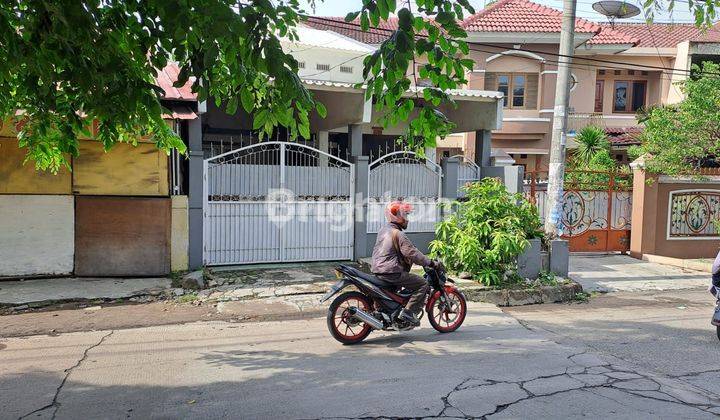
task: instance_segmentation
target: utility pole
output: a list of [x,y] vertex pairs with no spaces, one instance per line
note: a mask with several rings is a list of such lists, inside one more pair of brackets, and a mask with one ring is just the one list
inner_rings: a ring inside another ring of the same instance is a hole
[[576,0],[563,0],[563,14],[560,41],[554,112],[549,168],[546,206],[545,211],[545,233],[551,238],[559,237],[561,222],[565,166],[569,93],[570,67],[574,50],[574,37],[576,6]]

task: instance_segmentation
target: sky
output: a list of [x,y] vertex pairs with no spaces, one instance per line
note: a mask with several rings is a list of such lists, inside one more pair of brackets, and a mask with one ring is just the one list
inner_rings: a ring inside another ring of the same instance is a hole
[[[308,5],[308,0],[300,0],[300,3],[304,6],[307,13],[322,16],[345,16],[348,12],[359,10],[362,4],[362,0],[316,0],[316,9],[314,13]],[[655,20],[659,22],[664,22],[673,21],[679,23],[692,21],[692,16],[687,10],[687,3],[682,0],[676,2],[675,9],[673,16],[666,13],[657,12]],[[606,17],[592,10],[593,0],[577,0],[577,16],[602,23],[607,21]],[[541,4],[560,10],[562,9],[562,0],[532,0],[535,2]],[[470,0],[470,3],[478,10],[482,9],[485,3],[484,0]],[[628,20],[621,20],[628,22],[645,22],[642,12],[639,16]],[[397,2],[399,6],[403,2],[399,0]]]

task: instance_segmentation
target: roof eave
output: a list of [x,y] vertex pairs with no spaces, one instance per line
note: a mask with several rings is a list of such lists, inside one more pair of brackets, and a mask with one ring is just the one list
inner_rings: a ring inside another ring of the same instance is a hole
[[586,44],[581,47],[577,49],[576,53],[579,55],[609,54],[617,54],[627,50],[635,46],[635,43],[625,43],[603,44]]
[[[500,32],[478,31],[469,31],[466,40],[468,42],[500,43],[515,44],[559,44],[560,40],[560,32]],[[591,32],[575,32],[575,41],[576,47],[590,40],[596,34]]]

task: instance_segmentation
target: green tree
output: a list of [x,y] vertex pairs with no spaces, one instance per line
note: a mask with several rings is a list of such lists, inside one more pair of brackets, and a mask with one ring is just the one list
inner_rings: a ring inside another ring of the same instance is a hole
[[604,150],[606,151],[610,149],[610,145],[606,133],[602,128],[592,125],[588,125],[580,130],[575,137],[575,142],[577,143],[577,147],[572,153],[572,159],[575,167],[582,167],[588,165],[595,155],[599,152]]
[[[0,118],[16,117],[24,120],[18,138],[38,168],[55,170],[67,162],[65,155],[78,155],[78,137],[95,119],[99,125],[99,138],[107,149],[117,142],[133,142],[138,136],[149,135],[162,149],[185,148],[162,121],[161,91],[154,83],[155,73],[172,59],[181,65],[179,86],[193,78],[193,88],[201,101],[213,96],[217,102],[226,101],[228,113],[241,106],[252,115],[254,128],[268,134],[278,125],[286,126],[291,136],[309,137],[309,113],[314,109],[323,117],[326,109],[312,97],[297,76],[297,61],[281,49],[280,38],[297,39],[294,29],[304,14],[297,0],[182,0],[7,0],[0,3]],[[385,110],[384,125],[407,119],[411,121],[405,137],[410,147],[433,146],[437,137],[447,134],[453,126],[439,110],[439,105],[453,102],[444,92],[465,83],[464,73],[473,63],[462,55],[469,53],[459,21],[474,11],[467,0],[408,0],[398,9],[396,0],[363,0],[361,10],[346,17],[351,20],[358,17],[363,30],[388,18],[396,10],[400,26],[364,64],[367,90]],[[687,3],[699,23],[711,24],[720,0],[701,0]],[[433,86],[411,98],[404,97],[412,78],[429,78]],[[427,60],[418,73],[406,71],[421,56]],[[648,10],[665,1],[649,0],[646,4]]]
[[720,76],[720,65],[707,61],[701,66],[693,65],[693,76],[678,84],[686,98],[678,104],[656,107],[649,110],[644,122],[645,128],[640,138],[642,144],[631,149],[631,155],[636,156],[644,155],[646,168],[651,172],[662,173],[673,175],[690,172],[698,168],[706,158],[720,156]]

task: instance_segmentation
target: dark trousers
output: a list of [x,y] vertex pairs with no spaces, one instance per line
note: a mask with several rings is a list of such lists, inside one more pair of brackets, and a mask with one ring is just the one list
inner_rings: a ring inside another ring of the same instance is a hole
[[406,272],[402,272],[404,273],[385,275],[387,274],[377,275],[382,279],[394,284],[399,287],[403,287],[412,292],[412,294],[409,300],[405,306],[405,308],[415,314],[419,313],[423,307],[426,293],[428,292],[429,286],[428,282],[422,277],[412,273]]

